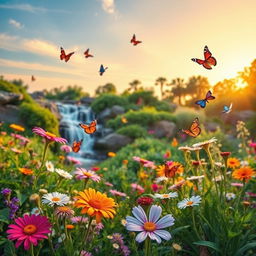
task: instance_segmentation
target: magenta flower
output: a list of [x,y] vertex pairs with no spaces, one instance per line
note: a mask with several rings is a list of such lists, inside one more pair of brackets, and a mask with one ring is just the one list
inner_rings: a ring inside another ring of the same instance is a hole
[[32,132],[42,137],[51,142],[52,141],[53,141],[64,144],[67,143],[67,140],[63,138],[59,137],[58,137],[54,134],[46,131],[43,129],[39,127],[34,127],[32,130]]
[[145,189],[141,186],[135,183],[133,183],[132,182],[131,187],[134,192],[136,190],[140,193],[144,193]]
[[116,190],[110,189],[109,191],[112,195],[116,196],[125,197],[128,196],[124,193]]
[[74,164],[79,165],[83,164],[77,159],[73,157],[69,156],[67,156],[67,159]]
[[68,153],[72,152],[72,148],[70,146],[66,145],[63,145],[59,148],[64,152]]
[[90,179],[94,181],[99,182],[101,178],[99,178],[101,177],[94,172],[95,171],[88,170],[84,168],[76,168],[76,171],[74,172],[76,179],[80,180],[85,179]]
[[136,241],[140,243],[142,242],[148,237],[152,240],[156,240],[158,244],[162,242],[161,238],[165,240],[170,240],[171,238],[171,234],[167,231],[161,229],[174,225],[174,219],[171,214],[169,214],[160,219],[159,219],[161,215],[162,211],[161,207],[156,205],[152,205],[150,209],[149,214],[149,219],[147,216],[145,212],[141,206],[135,207],[133,208],[132,212],[134,216],[134,217],[130,216],[126,217],[127,224],[126,225],[126,229],[130,231],[136,232],[140,232],[136,237]]
[[47,236],[51,231],[50,229],[51,225],[47,218],[48,217],[37,215],[25,215],[23,218],[21,217],[15,219],[15,224],[10,224],[7,231],[9,240],[17,240],[15,247],[18,248],[23,242],[24,244],[24,248],[25,250],[29,250],[31,245],[32,244],[37,247],[38,241],[49,238]]
[[23,145],[27,145],[30,141],[31,140],[19,134],[11,133],[11,136],[15,138],[15,139],[19,139]]

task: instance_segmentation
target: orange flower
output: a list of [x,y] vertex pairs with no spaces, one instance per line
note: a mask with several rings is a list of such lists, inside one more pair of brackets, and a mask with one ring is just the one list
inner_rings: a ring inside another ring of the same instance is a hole
[[138,173],[139,178],[143,180],[147,178],[148,178],[149,175],[144,171],[143,170]]
[[85,189],[85,190],[78,193],[80,195],[75,197],[76,201],[74,206],[77,208],[82,208],[81,213],[83,214],[87,214],[93,217],[96,216],[96,221],[97,223],[101,222],[101,217],[108,218],[113,218],[116,213],[115,209],[113,208],[117,206],[116,205],[115,201],[111,198],[107,197],[107,195],[95,190],[96,189],[88,188],[90,189]]
[[171,144],[173,147],[177,147],[178,145],[178,140],[175,138],[174,137],[171,143]]
[[245,166],[241,168],[236,170],[232,173],[233,178],[243,181],[248,182],[246,181],[250,180],[255,173],[249,166]]
[[67,224],[66,227],[68,229],[74,229],[74,225],[70,224]]
[[240,161],[236,158],[228,158],[227,163],[228,167],[232,168],[236,168],[240,166]]
[[116,153],[112,152],[108,152],[108,157],[115,157],[116,155]]
[[129,164],[128,163],[128,160],[125,159],[121,162],[125,165]]
[[26,129],[25,128],[19,125],[15,124],[11,124],[9,127],[14,130],[17,131],[22,132]]
[[157,175],[160,176],[164,176],[168,178],[173,178],[176,174],[180,174],[183,173],[184,169],[182,165],[181,164],[177,162],[167,161],[165,165],[161,165],[156,169],[157,171]]
[[27,175],[33,175],[33,170],[26,168],[19,168],[19,170],[22,174]]

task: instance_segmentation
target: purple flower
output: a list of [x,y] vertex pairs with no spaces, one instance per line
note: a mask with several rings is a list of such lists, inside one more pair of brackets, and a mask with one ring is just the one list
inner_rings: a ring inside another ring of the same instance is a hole
[[130,251],[128,247],[129,246],[123,245],[121,245],[120,249],[123,256],[129,256],[131,252]]
[[9,196],[11,194],[12,190],[8,188],[5,188],[1,190],[1,194],[5,197]]
[[161,229],[174,225],[174,219],[171,214],[169,214],[160,219],[159,219],[161,215],[162,211],[161,207],[156,205],[152,205],[150,209],[149,214],[149,218],[147,217],[145,212],[141,206],[135,207],[133,208],[132,212],[134,216],[135,217],[130,216],[126,217],[127,224],[126,225],[126,229],[130,231],[140,232],[136,237],[136,241],[140,243],[143,242],[148,236],[151,240],[155,240],[158,242],[156,243],[161,243],[161,238],[165,240],[170,240],[171,238],[171,234],[167,231]]

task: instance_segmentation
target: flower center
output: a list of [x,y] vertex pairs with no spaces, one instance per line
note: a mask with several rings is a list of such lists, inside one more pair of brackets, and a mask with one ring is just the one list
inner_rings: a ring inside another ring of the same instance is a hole
[[60,198],[56,197],[54,197],[53,196],[52,201],[56,202],[60,201]]
[[91,173],[87,172],[84,171],[83,174],[88,177],[91,177],[93,175]]
[[156,230],[156,226],[155,223],[151,222],[145,222],[143,228],[144,226],[144,230],[147,231],[151,232],[155,230]]
[[169,198],[169,194],[163,194],[162,197],[167,198]]
[[92,199],[89,201],[89,205],[93,207],[93,208],[100,209],[101,209],[101,205],[102,205],[101,201],[96,199]]
[[70,208],[65,206],[60,206],[62,207],[58,207],[58,210],[61,212],[68,212]]
[[48,132],[46,132],[46,136],[47,135],[51,137],[56,137],[56,135],[52,133]]
[[189,206],[191,206],[193,203],[193,201],[188,201],[187,204]]
[[23,228],[23,232],[27,235],[31,235],[35,233],[37,231],[37,227],[35,225],[31,224],[30,224],[28,225],[27,225]]

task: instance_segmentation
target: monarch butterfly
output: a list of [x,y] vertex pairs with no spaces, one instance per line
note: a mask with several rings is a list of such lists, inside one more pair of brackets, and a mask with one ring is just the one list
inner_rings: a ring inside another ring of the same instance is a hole
[[68,62],[70,58],[74,53],[75,52],[72,52],[66,55],[66,54],[63,48],[61,47],[60,46],[61,51],[60,58],[60,60],[65,60],[65,62]]
[[105,67],[101,64],[99,72],[102,77],[103,73],[107,70],[105,69],[108,69],[108,67],[103,68]]
[[232,102],[229,107],[225,105],[224,107],[223,105],[223,109],[222,113],[230,113],[232,109]]
[[36,79],[32,74],[31,79],[32,83],[34,81],[36,81]]
[[217,62],[215,58],[213,57],[212,56],[212,55],[207,46],[205,46],[204,49],[204,60],[199,59],[195,58],[190,59],[200,65],[204,65],[202,66],[207,69],[212,69],[212,66],[216,66]]
[[211,91],[209,90],[206,95],[205,99],[196,101],[195,104],[200,105],[201,108],[205,108],[206,104],[207,102],[208,104],[208,100],[212,100],[216,98],[213,96],[212,95]]
[[183,132],[188,135],[195,138],[196,137],[199,135],[200,135],[201,132],[201,128],[199,126],[199,119],[197,118],[195,118],[191,125],[189,129],[185,129],[187,130],[182,129],[182,133]]
[[84,52],[85,58],[94,57],[93,55],[89,54],[89,48]]
[[135,46],[140,43],[142,43],[142,41],[140,41],[136,40],[136,38],[135,33],[130,41],[134,46]]
[[75,141],[73,143],[72,148],[73,152],[77,153],[78,152],[79,152],[81,145],[83,141],[83,139],[77,142],[78,141]]
[[84,129],[84,132],[88,134],[93,134],[96,130],[97,121],[95,120],[93,121],[88,125],[85,124],[81,124],[80,122],[79,126]]
[[165,163],[165,167],[164,174],[165,172],[165,177],[169,177],[170,178],[174,177],[180,166],[179,164],[174,164],[170,165],[167,163]]

